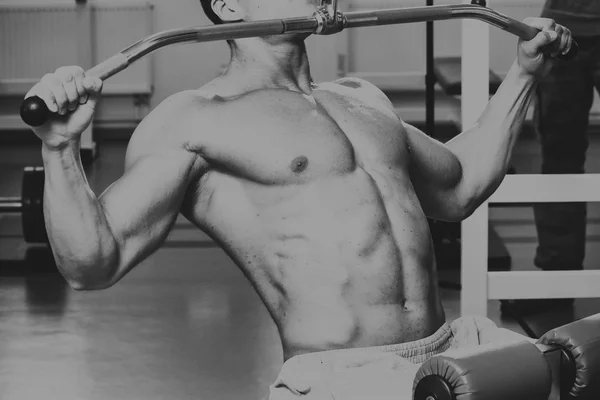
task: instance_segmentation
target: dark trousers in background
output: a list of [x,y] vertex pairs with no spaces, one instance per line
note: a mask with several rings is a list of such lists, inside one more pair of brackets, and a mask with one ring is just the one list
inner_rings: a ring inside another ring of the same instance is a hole
[[[594,88],[600,92],[600,36],[576,38],[580,48],[578,59],[568,62],[558,61],[548,76],[541,80],[537,89],[537,103],[535,111],[535,124],[540,139],[542,152],[541,174],[580,174],[585,172],[586,151],[589,145],[587,133],[590,111],[594,97]],[[534,205],[534,214],[538,237],[538,243],[534,263],[539,268],[546,270],[582,270],[585,255],[587,203],[540,203]]]

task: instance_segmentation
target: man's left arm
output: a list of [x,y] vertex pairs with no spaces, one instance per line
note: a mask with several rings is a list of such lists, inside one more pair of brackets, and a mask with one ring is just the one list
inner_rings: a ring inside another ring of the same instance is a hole
[[515,143],[524,121],[535,90],[536,78],[514,63],[506,78],[476,124],[444,144],[438,142],[408,124],[404,124],[411,151],[410,173],[412,182],[426,215],[435,219],[451,221],[459,221],[468,217],[499,187],[508,169]]
[[435,219],[451,221],[460,221],[471,215],[500,185],[509,166],[513,150],[535,92],[538,76],[546,74],[552,66],[552,58],[560,52],[566,53],[570,46],[571,40],[569,31],[551,20],[543,19],[530,19],[529,23],[543,31],[535,38],[527,42],[520,41],[518,48],[518,57],[498,90],[475,125],[444,144],[437,142],[410,125],[405,124],[408,140],[411,150],[411,164],[410,169],[411,179],[426,215]]

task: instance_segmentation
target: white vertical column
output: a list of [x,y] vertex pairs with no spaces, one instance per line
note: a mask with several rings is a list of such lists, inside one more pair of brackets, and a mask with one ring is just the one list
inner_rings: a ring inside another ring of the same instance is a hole
[[[461,315],[474,315],[487,316],[488,287],[487,280],[488,262],[488,226],[489,214],[488,205],[486,201],[471,217],[462,223],[461,274],[462,289],[461,294]],[[489,25],[481,21],[466,19],[462,21],[462,87],[461,110],[462,129],[465,130],[475,124],[485,108],[489,100]],[[471,0],[461,0],[466,4],[470,4]]]
[[488,252],[489,208],[486,201],[476,212],[462,223],[461,238],[461,284],[462,288],[461,293],[461,316],[472,315],[487,316],[488,288]]
[[[91,8],[91,4],[86,4],[84,1],[75,5],[77,16],[77,26],[75,31],[78,38],[78,47],[77,51],[78,55],[77,63],[85,70],[90,69],[93,65],[93,48],[92,33],[93,25]],[[92,157],[95,155],[96,145],[93,139],[93,121],[86,130],[82,133],[81,140],[81,149],[87,151],[91,151]]]
[[[461,116],[463,129],[467,129],[475,123],[487,105],[489,98],[489,25],[480,21],[468,19],[463,19],[462,24],[462,85]],[[471,0],[462,0],[463,3],[470,4]]]

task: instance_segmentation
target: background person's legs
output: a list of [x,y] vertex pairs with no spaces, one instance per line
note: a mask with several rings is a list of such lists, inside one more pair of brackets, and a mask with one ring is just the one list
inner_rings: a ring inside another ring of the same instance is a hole
[[[537,90],[537,102],[534,115],[535,127],[540,140],[542,156],[541,174],[581,174],[585,172],[586,151],[589,145],[587,132],[595,82],[592,62],[596,47],[591,38],[576,38],[580,46],[580,53],[576,60],[568,62],[558,61],[547,77],[540,80]],[[587,203],[536,203],[533,207],[538,239],[534,263],[537,268],[544,270],[582,270],[585,255],[587,211]],[[561,306],[570,306],[574,299],[533,299],[527,300],[504,301],[501,308],[502,312],[516,311],[521,314],[554,309]]]
[[[587,39],[578,39],[583,50],[576,61],[568,62],[558,61],[548,76],[540,81],[537,91],[537,103],[535,113],[535,124],[540,139],[542,152],[541,174],[581,174],[585,172],[585,164],[586,152],[589,144],[587,134],[590,108],[592,107],[594,82],[590,62],[593,49]],[[582,270],[585,252],[587,203],[538,203],[533,206],[538,237],[538,242],[534,262],[537,267],[544,270]]]

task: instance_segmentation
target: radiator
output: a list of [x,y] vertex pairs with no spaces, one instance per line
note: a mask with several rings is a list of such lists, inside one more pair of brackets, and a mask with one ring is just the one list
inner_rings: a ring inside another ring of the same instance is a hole
[[[24,95],[34,81],[38,81],[45,73],[52,72],[63,65],[79,65],[86,69],[100,62],[153,32],[152,21],[152,5],[147,2],[104,2],[79,6],[70,3],[41,5],[0,4],[0,95]],[[152,69],[151,56],[147,56],[135,63],[126,70],[110,78],[105,85],[105,93],[142,93],[151,91],[152,83]]]

